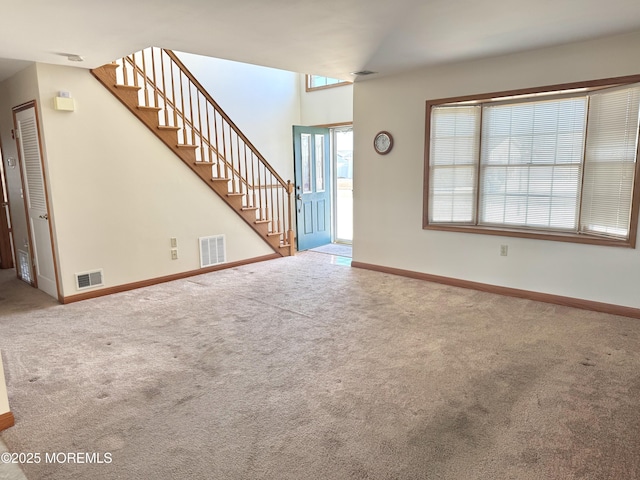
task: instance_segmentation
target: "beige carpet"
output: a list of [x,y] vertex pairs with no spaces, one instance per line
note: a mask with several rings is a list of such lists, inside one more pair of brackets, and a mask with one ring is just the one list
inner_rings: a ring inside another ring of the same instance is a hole
[[111,464],[24,464],[28,479],[373,479],[530,480],[549,479],[626,480],[640,477],[640,321],[455,288],[332,264],[330,255],[307,252],[294,257],[256,264],[65,306],[1,273],[0,283],[0,347],[7,372],[10,402],[18,424],[0,435],[12,452],[90,452],[114,455]]

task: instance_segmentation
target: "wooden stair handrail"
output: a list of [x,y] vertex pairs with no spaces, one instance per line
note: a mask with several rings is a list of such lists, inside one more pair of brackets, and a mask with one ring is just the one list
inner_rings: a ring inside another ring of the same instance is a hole
[[[165,103],[172,107],[173,111],[182,118],[183,122],[191,128],[194,129],[195,127],[182,111],[173,102],[150,78],[146,77],[144,72],[137,63],[128,56],[124,57],[131,67],[140,75],[145,77],[148,84],[153,88],[154,92],[161,96]],[[201,139],[206,146],[216,153],[216,158],[226,163],[227,163],[224,157],[210,142],[206,137],[202,137]]]
[[[170,50],[162,49],[179,68],[189,81],[191,81],[205,98],[243,141],[249,147],[252,152],[276,178],[282,188],[286,186],[284,181],[264,158],[252,143],[247,138],[216,102],[212,98],[204,88],[195,78],[182,62],[180,62],[176,55]],[[196,129],[195,125],[190,121],[186,115],[152,79],[148,76],[132,58],[126,56],[123,57],[136,73],[143,77],[148,85],[152,87],[153,91],[159,95],[167,105],[171,107],[174,113],[180,117],[186,126],[189,126],[192,130]],[[200,136],[200,139],[210,150],[215,152],[217,160],[221,161],[236,174],[236,178],[248,188],[250,187],[248,182],[235,167],[232,163],[228,162],[225,156],[204,136]]]
[[[292,211],[293,184],[283,179],[171,50],[152,47],[123,57],[119,60],[94,70],[93,74],[182,160],[233,209],[278,253],[291,255],[295,253]],[[154,51],[159,53],[159,64],[155,60]]]
[[259,159],[264,165],[280,183],[282,187],[286,188],[287,184],[266,160],[258,150],[230,118],[211,96],[208,92],[193,75],[187,68],[171,50],[163,49],[163,50],[178,66],[189,79],[199,90],[225,120],[234,130],[235,132]]

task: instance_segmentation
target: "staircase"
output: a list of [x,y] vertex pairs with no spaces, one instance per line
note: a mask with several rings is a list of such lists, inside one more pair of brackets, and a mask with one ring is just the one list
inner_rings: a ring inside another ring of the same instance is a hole
[[274,251],[283,256],[294,255],[291,201],[293,186],[290,181],[285,182],[193,76],[172,51],[153,47],[149,48],[93,70],[92,74],[110,91],[197,175],[268,243]]

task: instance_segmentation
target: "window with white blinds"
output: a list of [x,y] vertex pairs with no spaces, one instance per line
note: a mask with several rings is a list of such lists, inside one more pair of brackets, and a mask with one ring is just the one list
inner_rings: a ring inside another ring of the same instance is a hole
[[596,89],[581,88],[569,91],[540,93],[457,103],[435,104],[430,107],[426,226],[476,227],[480,230],[505,230],[591,237],[595,236],[624,241],[629,240],[633,205],[640,108],[640,84]]
[[479,146],[480,106],[455,106],[453,107],[435,108],[432,113],[430,190],[431,219],[435,222],[467,223],[475,221],[475,193],[477,178]]
[[636,86],[632,88],[618,88],[596,93],[590,96],[589,120],[588,124],[580,225],[580,232],[604,234],[626,238],[629,234],[637,156],[639,106],[640,102],[640,87]]

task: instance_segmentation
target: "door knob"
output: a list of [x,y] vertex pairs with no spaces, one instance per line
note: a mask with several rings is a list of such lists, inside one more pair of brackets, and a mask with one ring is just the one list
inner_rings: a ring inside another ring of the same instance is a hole
[[45,215],[39,215],[39,218],[42,219],[48,220],[48,214],[43,214]]
[[299,193],[296,197],[296,199],[301,201],[302,199],[301,193],[300,195]]

